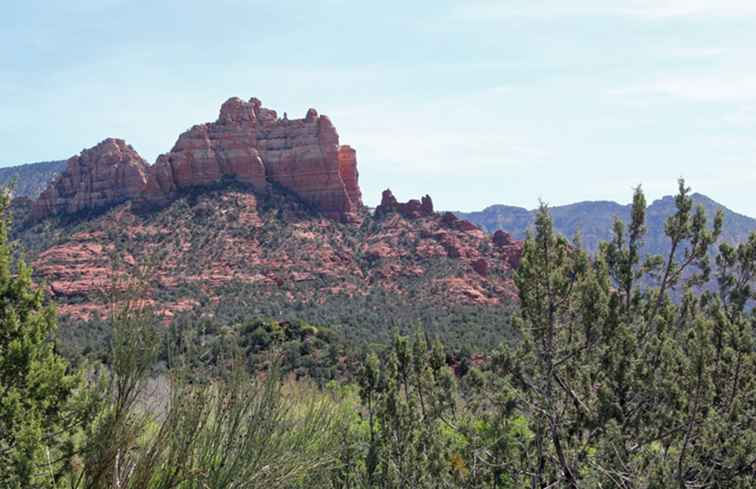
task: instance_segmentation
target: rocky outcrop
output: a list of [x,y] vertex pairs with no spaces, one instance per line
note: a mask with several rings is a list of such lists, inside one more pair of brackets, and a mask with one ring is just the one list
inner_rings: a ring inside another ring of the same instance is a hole
[[435,216],[432,199],[428,194],[420,199],[422,200],[412,199],[405,203],[399,203],[389,188],[383,192],[381,203],[375,210],[376,217],[382,217],[392,213],[397,213],[408,219],[415,219],[423,217]]
[[462,231],[481,231],[478,227],[472,223],[464,219],[460,219],[450,212],[445,212],[442,216],[441,221],[446,227]]
[[170,201],[179,190],[214,183],[226,175],[248,184],[259,191],[264,191],[269,183],[277,184],[329,217],[348,220],[362,205],[356,165],[356,152],[349,146],[339,146],[339,136],[329,118],[318,114],[315,109],[310,109],[304,119],[279,118],[275,111],[262,107],[261,102],[255,98],[245,101],[232,97],[222,105],[218,121],[195,126],[181,135],[171,152],[160,156],[150,173],[150,180],[145,197],[145,201],[162,203]]
[[358,182],[359,176],[357,168],[356,152],[351,146],[343,145],[339,147],[338,157],[339,165],[339,173],[344,183],[348,195],[352,203],[362,203],[362,194]]
[[519,267],[524,247],[524,241],[514,240],[509,233],[498,229],[492,236],[492,240],[496,248],[500,253],[503,259],[508,262],[511,267],[515,268]]
[[513,240],[510,234],[502,230],[496,230],[493,235],[492,239],[495,245],[500,247],[509,245],[513,244]]
[[66,168],[47,188],[32,205],[32,218],[41,218],[58,214],[68,214],[86,210],[102,208],[140,196],[147,186],[147,164],[130,145],[119,139],[106,139],[94,147],[86,150],[68,160]]
[[180,135],[171,152],[159,156],[155,164],[150,170],[149,182],[144,197],[146,201],[163,204],[173,199],[179,190],[215,183],[225,176],[232,176],[241,182],[249,184],[259,191],[266,190],[266,174],[258,148],[255,109],[253,104],[245,102],[233,97],[222,105],[218,120],[214,123],[197,125]]
[[184,189],[212,185],[227,176],[248,185],[258,192],[267,192],[272,184],[280,186],[323,214],[334,219],[351,220],[362,206],[355,150],[348,146],[340,146],[338,133],[328,117],[319,115],[315,109],[309,109],[304,119],[279,118],[276,112],[263,107],[258,99],[243,100],[231,97],[222,106],[216,122],[196,125],[181,134],[170,152],[159,156],[155,164],[151,167],[129,146],[119,139],[109,139],[69,160],[63,174],[49,186],[34,205],[33,217],[38,219],[51,215],[109,206],[122,201],[133,199],[143,204],[167,205]]
[[484,277],[488,275],[489,271],[489,267],[488,262],[483,258],[479,258],[472,261],[471,265],[474,271],[475,271],[480,275]]

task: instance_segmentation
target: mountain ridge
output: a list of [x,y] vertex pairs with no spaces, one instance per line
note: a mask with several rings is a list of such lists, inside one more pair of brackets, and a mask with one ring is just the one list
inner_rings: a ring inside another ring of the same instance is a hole
[[[610,240],[614,217],[618,217],[625,222],[629,220],[631,204],[621,204],[613,201],[599,200],[597,201],[582,201],[566,205],[549,207],[556,229],[564,235],[571,238],[579,231],[583,242],[589,251],[595,252],[600,241]],[[470,221],[490,233],[500,230],[508,232],[516,239],[524,239],[529,228],[533,225],[536,211],[521,207],[495,204],[476,212],[453,212],[459,217]],[[703,206],[709,219],[712,220],[717,209],[722,209],[724,214],[723,232],[721,240],[737,243],[745,241],[751,232],[756,232],[756,219],[733,211],[718,203],[709,197],[700,193],[691,193],[694,204]],[[660,254],[667,247],[664,232],[664,220],[675,211],[674,196],[668,195],[655,200],[646,208],[648,232],[646,238],[646,253]]]
[[[571,238],[577,229],[581,229],[584,243],[591,251],[595,251],[597,241],[609,239],[613,216],[628,220],[630,205],[608,200],[585,200],[568,204],[550,207],[556,229]],[[535,209],[503,204],[492,204],[479,211],[468,212],[454,211],[454,215],[473,223],[490,234],[501,228],[516,239],[524,239],[527,229],[532,226]],[[32,199],[41,194],[45,187],[65,170],[66,160],[48,162],[30,163],[0,169],[0,185],[7,185],[15,178],[14,196]],[[707,209],[707,215],[712,218],[715,208],[722,208],[725,214],[724,233],[723,240],[744,241],[750,232],[756,231],[756,219],[729,209],[704,194],[696,192],[691,195],[694,201]],[[669,195],[654,200],[647,208],[651,244],[648,251],[657,254],[664,249],[663,220],[671,211],[674,205],[674,197]],[[25,214],[31,202],[18,203],[24,210],[19,214]]]
[[[599,205],[603,204],[615,207],[619,209],[631,208],[632,203],[624,204],[617,201],[604,199],[592,200],[588,199],[559,205],[553,205],[547,204],[548,209],[559,209],[585,205]],[[464,211],[454,210],[450,211],[457,215],[470,215],[489,212],[499,209],[521,210],[530,213],[536,212],[538,208],[529,209],[526,207],[507,204],[491,204],[480,210]],[[754,220],[756,220],[756,218],[730,209],[712,198],[700,192],[693,192],[690,194],[693,200],[707,202],[720,207],[739,216]],[[649,207],[659,202],[673,200],[675,195],[665,195],[653,200]]]
[[0,168],[0,187],[6,187],[12,183],[14,184],[13,193],[14,197],[21,197],[33,199],[37,198],[45,189],[49,183],[57,177],[66,167],[66,160],[49,161],[26,163],[4,167]]

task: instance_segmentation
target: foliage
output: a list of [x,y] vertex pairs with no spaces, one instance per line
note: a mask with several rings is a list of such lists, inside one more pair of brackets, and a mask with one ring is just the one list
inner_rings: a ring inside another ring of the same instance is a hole
[[[695,209],[682,180],[676,200],[677,212],[667,220],[666,231],[671,246],[667,256],[642,260],[639,251],[645,231],[645,200],[639,188],[636,192],[629,229],[616,222],[613,241],[603,244],[595,260],[589,260],[577,241],[571,244],[555,233],[545,205],[538,213],[535,235],[528,240],[517,277],[521,303],[517,324],[523,339],[516,345],[505,347],[497,360],[498,381],[514,388],[515,412],[526,417],[535,435],[527,446],[528,462],[518,470],[536,488],[557,484],[572,487],[748,487],[754,476],[756,411],[754,407],[754,317],[745,307],[753,278],[755,235],[736,250],[723,244],[718,260],[720,292],[694,291],[710,279],[709,253],[721,230],[721,216],[716,216],[713,228],[708,228],[702,208]],[[684,298],[678,303],[671,301],[668,293],[677,287]],[[642,279],[655,278],[657,287],[641,287]]]
[[360,397],[367,411],[368,429],[364,467],[354,477],[366,487],[398,488],[403,487],[448,487],[452,480],[450,470],[453,454],[451,440],[443,436],[447,421],[446,417],[453,408],[454,378],[446,366],[443,348],[438,344],[431,348],[425,340],[417,338],[411,343],[404,337],[396,336],[393,346],[382,365],[374,353],[367,357],[360,378]]
[[157,381],[151,380],[149,374],[161,350],[153,318],[147,308],[118,311],[113,326],[113,363],[106,382],[106,396],[97,420],[87,432],[87,450],[76,470],[71,472],[68,479],[71,487],[80,488],[218,489],[230,487],[247,488],[273,488],[292,487],[325,472],[335,458],[336,436],[342,416],[336,404],[329,398],[305,386],[285,383],[274,365],[263,378],[250,377],[237,358],[222,368],[211,368],[212,375],[201,377],[180,365],[172,365],[172,369]]
[[67,456],[75,449],[74,435],[79,425],[91,417],[91,405],[81,391],[82,377],[70,371],[66,362],[56,351],[51,337],[56,331],[56,320],[53,308],[46,303],[41,289],[33,285],[30,268],[21,260],[14,260],[8,233],[11,219],[8,212],[9,196],[4,190],[0,198],[0,486],[7,488],[54,487],[66,467]]
[[[666,220],[667,252],[661,257],[643,256],[647,207],[641,188],[635,190],[629,223],[615,221],[612,240],[601,244],[593,258],[583,250],[579,235],[570,242],[555,231],[548,207],[542,205],[516,275],[519,297],[512,336],[507,319],[487,325],[506,339],[496,351],[460,346],[444,327],[401,336],[414,325],[404,323],[385,348],[352,348],[345,331],[288,318],[280,301],[278,319],[252,319],[242,311],[219,308],[201,319],[186,318],[164,336],[139,288],[113,287],[137,299],[115,298],[111,312],[109,368],[89,385],[99,401],[96,419],[81,434],[80,453],[45,480],[36,459],[13,468],[8,477],[33,477],[32,484],[59,481],[72,488],[373,488],[690,488],[751,488],[756,477],[756,292],[756,234],[737,246],[718,242],[723,224],[719,213],[710,227],[704,211],[694,207],[688,188],[680,180],[674,213]],[[32,305],[34,322],[45,334],[29,344],[29,358],[53,358],[39,293],[13,296],[5,310],[17,313],[17,303]],[[356,305],[400,323],[405,317],[373,296]],[[70,434],[30,441],[30,456],[69,442]],[[63,404],[50,404],[50,416],[63,416]],[[6,279],[32,286],[21,272]],[[348,359],[359,359],[359,372],[352,372]],[[6,350],[0,350],[0,365],[9,365]],[[370,321],[356,334],[369,336]]]
[[288,321],[279,321],[267,318],[253,318],[224,327],[213,321],[178,322],[171,326],[163,351],[164,358],[168,360],[169,352],[182,342],[191,341],[193,345],[191,352],[182,352],[182,360],[194,366],[203,364],[219,366],[225,362],[230,351],[244,358],[249,372],[253,374],[267,371],[275,365],[284,376],[292,374],[295,379],[307,379],[321,386],[335,379],[345,380],[349,378],[351,350],[335,332],[327,327],[314,325],[300,320]]
[[[555,230],[566,237],[573,237],[577,232],[581,234],[583,246],[593,255],[598,251],[600,243],[613,240],[613,223],[617,217],[628,227],[631,221],[632,204],[623,205],[607,201],[588,201],[549,208]],[[466,213],[455,213],[461,218],[467,219],[490,233],[500,229],[509,233],[516,239],[525,239],[528,230],[533,231],[538,210],[529,210],[519,207],[500,205],[492,205],[481,211]],[[668,243],[665,228],[666,219],[677,211],[674,197],[668,195],[650,204],[647,209],[645,222],[647,229],[641,251],[642,256],[667,253]],[[744,216],[726,208],[704,195],[695,192],[691,197],[695,205],[704,207],[707,218],[713,219],[719,209],[723,211],[723,226],[720,240],[735,244],[745,242],[751,233],[756,232],[756,219],[752,216]],[[711,249],[713,255],[717,249]]]

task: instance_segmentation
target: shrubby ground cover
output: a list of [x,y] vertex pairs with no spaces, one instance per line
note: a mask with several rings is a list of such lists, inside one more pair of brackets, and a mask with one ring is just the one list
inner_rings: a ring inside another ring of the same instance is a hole
[[665,256],[642,258],[646,201],[640,189],[635,192],[630,223],[615,222],[612,238],[592,257],[582,249],[579,236],[569,240],[555,232],[547,207],[541,207],[516,274],[519,302],[499,344],[471,351],[448,339],[449,329],[430,330],[414,325],[357,346],[335,328],[289,318],[236,317],[221,324],[191,321],[167,331],[142,302],[139,282],[120,287],[107,326],[107,351],[98,357],[80,357],[74,368],[56,348],[55,312],[31,281],[29,268],[9,249],[7,212],[0,227],[0,486],[12,488],[458,488],[700,488],[750,488],[756,477],[756,319],[753,308],[756,267],[756,235],[736,247],[720,242],[721,218],[708,223],[705,213],[695,207],[682,181],[665,229],[669,247]]

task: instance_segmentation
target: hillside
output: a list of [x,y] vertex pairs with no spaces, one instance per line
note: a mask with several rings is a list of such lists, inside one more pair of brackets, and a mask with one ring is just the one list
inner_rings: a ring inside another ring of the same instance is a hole
[[389,211],[379,218],[363,213],[359,224],[338,222],[321,216],[284,193],[276,192],[262,197],[236,182],[186,193],[166,208],[144,212],[126,203],[91,217],[55,218],[17,228],[16,236],[27,247],[38,280],[45,282],[67,324],[96,319],[107,314],[107,295],[114,273],[137,275],[137,266],[149,264],[150,298],[167,322],[211,317],[223,324],[258,315],[343,326],[345,336],[360,339],[385,337],[392,327],[410,330],[419,325],[452,334],[473,344],[500,337],[506,329],[506,316],[515,293],[511,277],[513,263],[519,255],[518,243],[500,246],[478,229],[461,229],[457,222],[436,213],[417,217]]
[[43,192],[50,182],[54,180],[66,167],[66,161],[52,161],[44,162],[32,163],[0,168],[0,187],[5,187],[15,181],[14,192],[14,196],[19,197],[37,198]]
[[[565,236],[572,237],[579,231],[584,244],[592,253],[596,250],[599,242],[609,240],[611,236],[613,221],[617,217],[628,223],[630,212],[630,206],[608,201],[588,201],[562,206],[550,207],[555,228]],[[509,233],[516,239],[524,239],[528,229],[534,222],[535,211],[529,211],[523,208],[501,205],[493,205],[479,212],[455,213],[458,217],[469,220],[490,233],[500,229]],[[724,214],[722,241],[737,243],[745,241],[751,233],[756,231],[756,219],[733,212],[704,195],[696,193],[691,195],[695,203],[704,207],[708,217],[712,219],[717,210],[721,208]],[[646,215],[648,231],[645,246],[646,253],[661,254],[667,250],[668,246],[664,231],[665,219],[675,211],[674,197],[667,196],[653,202],[648,206]]]
[[14,238],[19,240],[34,268],[35,280],[45,284],[63,319],[64,335],[107,336],[102,323],[113,295],[140,276],[147,287],[145,299],[154,306],[165,324],[211,324],[215,328],[262,316],[331,325],[342,337],[360,342],[385,341],[393,328],[409,332],[419,327],[444,335],[453,345],[492,346],[509,333],[509,314],[516,293],[512,278],[523,245],[502,234],[495,238],[450,213],[435,213],[430,196],[400,204],[388,190],[374,214],[362,205],[355,149],[341,144],[331,120],[310,108],[303,119],[280,118],[254,98],[247,102],[234,97],[222,105],[217,121],[195,125],[181,135],[172,149],[150,165],[125,141],[111,137],[67,160],[65,170],[34,200],[16,200]]

